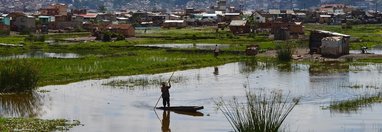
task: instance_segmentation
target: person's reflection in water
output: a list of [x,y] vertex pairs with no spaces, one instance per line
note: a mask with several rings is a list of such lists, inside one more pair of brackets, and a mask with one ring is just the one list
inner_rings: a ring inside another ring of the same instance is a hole
[[165,111],[163,111],[163,115],[162,118],[163,116],[162,123],[162,132],[171,132],[171,129],[169,128],[170,124],[170,111],[163,110]]
[[215,75],[219,75],[219,71],[218,67],[214,67],[214,71],[213,74]]

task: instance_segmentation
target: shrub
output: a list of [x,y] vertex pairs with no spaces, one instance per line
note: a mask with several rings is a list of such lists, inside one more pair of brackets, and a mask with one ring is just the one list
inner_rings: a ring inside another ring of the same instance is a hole
[[112,33],[110,32],[103,32],[102,35],[103,33],[102,41],[105,42],[110,42],[112,39]]
[[7,65],[1,65],[0,68],[0,92],[6,93],[13,92],[20,92],[31,91],[37,87],[37,83],[39,79],[39,77],[38,64],[32,62],[27,60],[22,60],[16,59],[14,60],[8,60],[2,63]]
[[298,98],[291,99],[289,98],[284,98],[282,94],[277,92],[273,92],[269,95],[265,94],[260,94],[258,95],[247,92],[246,97],[246,102],[243,103],[239,102],[237,98],[235,98],[228,104],[223,101],[218,102],[217,104],[229,122],[236,132],[276,132],[280,130],[282,124],[286,118],[296,105],[299,103],[300,99]]

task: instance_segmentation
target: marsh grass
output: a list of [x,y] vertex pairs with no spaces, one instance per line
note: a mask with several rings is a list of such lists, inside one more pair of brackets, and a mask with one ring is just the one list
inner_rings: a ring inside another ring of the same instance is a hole
[[30,91],[34,90],[37,86],[37,83],[39,79],[39,69],[38,71],[39,66],[38,64],[28,60],[24,59],[13,59],[11,60],[7,60],[1,65],[0,66],[0,92],[6,93],[13,92],[23,92]]
[[72,127],[80,125],[80,121],[76,120],[71,121],[63,119],[48,120],[29,118],[0,118],[0,130],[3,131],[32,131],[36,132],[49,131],[67,131]]
[[330,106],[327,108],[330,109],[332,111],[339,112],[343,112],[348,113],[354,111],[358,111],[360,108],[369,106],[374,103],[381,103],[382,101],[382,93],[377,93],[379,94],[371,95],[366,95],[360,96],[354,99],[352,99],[341,101],[332,101]]
[[246,98],[246,102],[242,103],[236,98],[227,103],[222,100],[216,103],[227,119],[233,128],[235,132],[276,132],[280,130],[282,125],[286,118],[296,105],[299,103],[300,99],[298,98],[294,98],[292,99],[288,97],[284,98],[283,94],[278,92],[273,92],[270,94],[263,94],[265,93],[258,94],[254,94],[247,91]]
[[278,44],[276,46],[277,51],[275,52],[277,52],[277,56],[278,60],[284,62],[288,62],[292,60],[292,57],[294,50],[293,46],[287,42],[288,43],[284,43]]
[[[126,80],[114,80],[107,83],[101,84],[109,86],[122,88],[125,87],[129,87],[129,88],[141,86],[141,87],[145,87],[154,85],[158,85],[158,86],[162,83],[160,82],[165,82],[169,80],[164,79],[166,78],[160,77],[151,78],[145,77],[138,77],[134,78],[130,78]],[[175,76],[171,78],[171,83],[179,83],[183,81],[187,80],[187,78],[183,76]]]
[[[209,66],[213,66],[240,61],[248,57],[244,56],[227,54],[223,54],[216,58],[211,54],[191,53],[167,52],[164,50],[152,50],[130,49],[126,49],[126,51],[133,51],[134,55],[121,54],[115,57],[111,56],[86,56],[79,58],[72,59],[36,58],[30,58],[26,59],[42,65],[39,67],[41,74],[38,85],[43,86],[53,84],[63,84],[82,80],[107,78],[113,76],[125,76],[141,74],[146,74],[170,72],[170,71],[204,67]],[[7,64],[4,60],[0,60],[0,65]]]

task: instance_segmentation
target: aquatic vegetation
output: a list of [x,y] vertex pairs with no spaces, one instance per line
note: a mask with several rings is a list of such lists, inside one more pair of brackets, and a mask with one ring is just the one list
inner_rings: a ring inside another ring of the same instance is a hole
[[[158,86],[164,81],[169,81],[162,77],[149,78],[147,77],[139,77],[137,78],[130,78],[127,80],[114,80],[107,83],[102,84],[102,85],[106,85],[114,87],[135,87],[140,86],[144,87],[152,85],[158,85]],[[183,81],[187,80],[187,78],[183,76],[173,76],[171,80],[172,83],[179,83]]]
[[37,86],[37,83],[39,79],[39,65],[36,63],[28,60],[22,59],[20,60],[7,60],[1,65],[0,66],[0,92],[22,92],[34,90]]
[[292,59],[293,52],[294,50],[291,44],[285,43],[287,44],[281,43],[283,44],[278,44],[276,45],[277,53],[277,57],[279,61],[291,61]]
[[22,93],[18,93],[16,94],[10,93],[6,93],[0,94],[0,106],[1,112],[0,110],[0,115],[6,116],[17,117],[34,117],[39,116],[42,112],[43,114],[44,97],[36,92],[26,92]]
[[223,100],[216,103],[227,119],[230,123],[233,128],[235,132],[276,132],[280,130],[283,123],[286,118],[296,105],[299,103],[300,99],[298,98],[293,98],[293,99],[286,97],[285,99],[281,92],[273,92],[270,94],[254,94],[247,91],[246,98],[246,102],[242,103],[235,97],[231,102],[227,103]]
[[329,107],[324,109],[329,109],[333,111],[340,112],[347,112],[356,111],[363,107],[369,106],[370,105],[374,103],[381,103],[382,101],[382,93],[379,93],[375,95],[366,95],[360,96],[354,99],[352,99],[341,101],[333,101]]
[[76,126],[80,125],[80,121],[76,120],[71,121],[63,119],[48,120],[29,118],[0,118],[0,130],[3,131],[41,131],[39,132],[46,131],[66,131],[75,126]]

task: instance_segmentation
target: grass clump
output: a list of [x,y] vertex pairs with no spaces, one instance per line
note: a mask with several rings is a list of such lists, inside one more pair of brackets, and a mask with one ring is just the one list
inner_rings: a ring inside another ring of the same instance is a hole
[[285,44],[280,44],[276,45],[277,53],[277,57],[279,61],[288,62],[292,60],[293,49],[292,45],[291,45],[287,43]]
[[334,102],[334,100],[328,108],[331,110],[339,112],[347,112],[356,111],[363,107],[369,106],[369,105],[374,103],[378,103],[382,102],[382,93],[379,93],[375,95],[366,95],[358,97],[357,98],[343,101],[340,101]]
[[71,121],[63,119],[48,120],[29,118],[0,118],[0,130],[3,131],[37,131],[41,132],[56,131],[66,131],[75,126],[81,125],[80,124],[80,122],[76,120]]
[[239,102],[237,98],[234,98],[230,103],[226,103],[223,101],[218,102],[217,104],[219,108],[223,113],[230,123],[233,128],[235,132],[276,132],[280,130],[281,126],[286,118],[296,105],[299,103],[300,99],[298,98],[290,99],[292,98],[284,98],[282,93],[277,92],[273,92],[269,95],[265,94],[253,94],[247,91],[246,98],[246,102],[243,103]]
[[20,92],[31,91],[37,87],[37,83],[39,79],[39,72],[38,68],[39,68],[38,64],[32,62],[32,61],[22,59],[20,60],[13,59],[15,60],[7,60],[2,64],[4,65],[0,65],[0,92],[3,93]]

